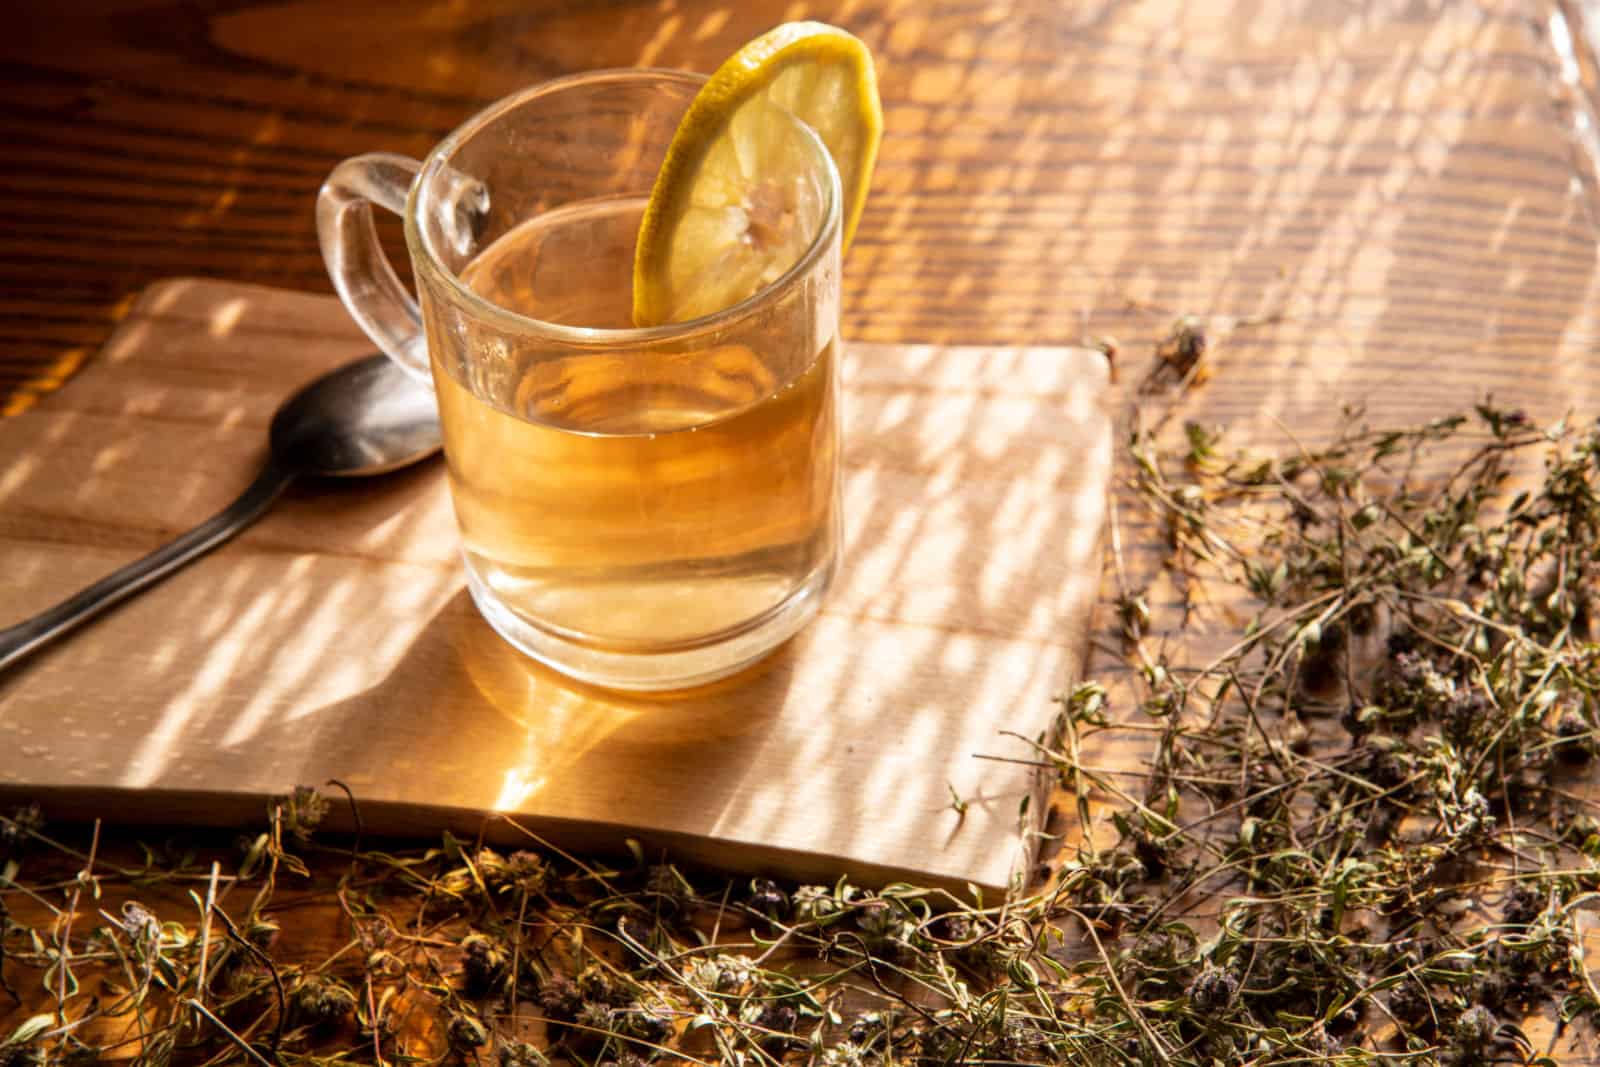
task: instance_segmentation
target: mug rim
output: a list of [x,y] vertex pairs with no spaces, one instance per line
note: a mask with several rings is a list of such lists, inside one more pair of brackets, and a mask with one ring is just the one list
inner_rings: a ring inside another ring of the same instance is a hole
[[722,328],[744,318],[797,285],[814,267],[841,230],[842,184],[830,152],[809,124],[790,114],[809,149],[821,164],[824,175],[824,209],[814,235],[801,255],[777,278],[731,306],[696,318],[648,327],[586,327],[551,322],[505,308],[476,293],[444,264],[426,230],[416,220],[425,200],[424,192],[462,142],[491,122],[537,98],[584,84],[632,81],[672,81],[697,87],[709,80],[705,74],[655,67],[598,69],[552,78],[494,101],[459,124],[427,153],[408,194],[404,214],[405,234],[417,268],[446,287],[454,300],[464,305],[475,317],[522,334],[532,334],[573,346],[618,346],[671,341]]

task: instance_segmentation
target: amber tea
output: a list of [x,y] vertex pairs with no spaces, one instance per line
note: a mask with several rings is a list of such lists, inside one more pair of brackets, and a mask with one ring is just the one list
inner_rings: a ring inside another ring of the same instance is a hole
[[[509,348],[492,359],[452,351],[452,338],[429,335],[452,488],[471,580],[520,621],[559,640],[616,652],[687,648],[727,640],[822,592],[832,569],[837,535],[835,344],[830,336],[818,350],[796,349],[778,333],[765,351],[737,342],[679,350],[627,349],[578,357]],[[645,200],[628,198],[570,206],[519,225],[481,252],[460,274],[468,288],[501,308],[549,322],[607,328],[628,328],[634,243]]]
[[[451,133],[420,163],[386,152],[344,160],[318,192],[318,233],[331,276],[348,309],[381,349],[435,389],[471,597],[492,628],[518,649],[576,679],[627,690],[671,690],[721,679],[772,652],[816,615],[839,556],[837,343],[842,239],[862,207],[880,120],[869,58],[860,42],[833,28],[795,22],[751,43],[752,64],[733,63],[744,84],[721,88],[702,76],[662,70],[604,70],[557,79],[496,101]],[[402,214],[418,294],[414,301],[385,261],[370,214],[374,205]],[[835,157],[846,161],[851,193],[846,199]]]

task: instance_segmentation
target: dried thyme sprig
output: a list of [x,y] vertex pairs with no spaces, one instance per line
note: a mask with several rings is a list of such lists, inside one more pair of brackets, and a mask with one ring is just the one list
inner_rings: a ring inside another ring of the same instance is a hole
[[[1120,623],[1143,685],[1137,713],[1159,736],[1142,804],[1083,767],[1076,754],[1089,739],[1135,726],[1109,717],[1103,689],[1085,685],[1065,703],[1058,745],[1045,748],[1085,810],[1089,788],[1115,796],[1116,849],[1084,852],[1068,869],[1091,876],[1079,893],[1125,948],[1112,973],[1133,972],[1132,998],[1101,992],[1096,1015],[1150,1027],[1174,1062],[1284,1062],[1303,1057],[1395,1055],[1427,1062],[1473,1063],[1528,1051],[1521,1020],[1554,1000],[1564,1021],[1596,1010],[1575,919],[1600,881],[1577,773],[1593,757],[1598,650],[1590,623],[1600,524],[1595,486],[1600,433],[1534,429],[1526,418],[1490,407],[1400,433],[1348,429],[1331,447],[1280,458],[1223,457],[1214,434],[1190,426],[1187,453],[1176,463],[1142,433],[1132,440],[1134,486],[1163,530],[1186,610],[1203,589],[1220,612],[1261,605],[1242,634],[1223,627],[1211,657],[1191,638],[1192,663],[1151,655],[1146,591],[1124,591]],[[1548,453],[1543,478],[1514,493],[1514,463],[1540,449]],[[1158,1051],[1147,1035],[1129,1057]]]
[[[1191,426],[1174,453],[1143,432],[1130,440],[1130,485],[1153,519],[1177,600],[1124,579],[1116,621],[1133,685],[1084,684],[1061,696],[1057,728],[1038,742],[1040,762],[1056,767],[1085,831],[1044,889],[994,902],[909,886],[791,885],[690,872],[638,849],[627,863],[582,860],[525,833],[511,850],[446,837],[438,847],[396,852],[321,842],[322,794],[302,789],[270,807],[266,829],[229,857],[215,850],[151,849],[135,864],[47,839],[33,814],[0,821],[3,977],[43,1013],[13,1023],[0,1062],[311,1063],[1169,1064],[1482,1063],[1537,1059],[1521,1021],[1531,1012],[1592,1021],[1600,1001],[1584,967],[1578,919],[1600,894],[1600,822],[1584,790],[1595,755],[1600,652],[1593,639],[1593,590],[1600,540],[1600,438],[1484,406],[1472,415],[1394,433],[1349,426],[1331,445],[1272,456],[1230,456],[1218,432]],[[346,943],[317,961],[295,956],[279,885],[321,885]],[[1112,773],[1084,756],[1109,739],[1143,746],[1145,774]],[[63,921],[93,889],[102,899]]]

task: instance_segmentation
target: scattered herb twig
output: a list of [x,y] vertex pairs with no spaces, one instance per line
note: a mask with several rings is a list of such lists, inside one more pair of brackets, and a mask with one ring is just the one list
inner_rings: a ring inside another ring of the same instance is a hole
[[[1486,403],[1473,413],[1403,430],[1370,430],[1353,411],[1331,443],[1295,442],[1280,455],[1230,454],[1219,431],[1189,425],[1174,449],[1159,428],[1134,424],[1111,540],[1117,582],[1111,633],[1126,665],[1059,695],[1056,720],[1026,761],[1050,774],[1079,819],[1045,886],[992,901],[914,886],[792,885],[685,870],[635,845],[627,862],[572,855],[507,819],[495,826],[521,846],[509,850],[446,835],[437,846],[389,852],[360,835],[333,843],[320,827],[329,799],[301,788],[271,804],[264,829],[231,855],[149,850],[142,864],[55,842],[31,811],[0,820],[0,982],[50,1009],[20,1022],[0,1045],[3,1066],[119,1056],[138,1065],[252,1063],[747,1064],[1070,1064],[1282,1067],[1313,1062],[1457,1067],[1540,1060],[1523,1020],[1552,1014],[1562,1030],[1600,1016],[1600,996],[1584,965],[1580,920],[1600,902],[1600,821],[1586,783],[1599,749],[1595,579],[1600,570],[1600,428],[1543,427]],[[334,886],[314,899],[337,911],[340,946],[311,961],[283,951],[283,884]],[[1160,355],[1167,377],[1191,384],[1206,346],[1192,321]],[[197,931],[137,901],[204,881]],[[122,906],[91,931],[72,921],[84,889]],[[1110,746],[1144,755],[1143,765],[1104,757]],[[950,808],[962,819],[970,802],[950,787]]]

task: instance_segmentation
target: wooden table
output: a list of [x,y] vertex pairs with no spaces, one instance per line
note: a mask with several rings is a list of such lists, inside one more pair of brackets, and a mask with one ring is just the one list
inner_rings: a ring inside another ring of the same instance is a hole
[[[845,336],[861,341],[1052,345],[1115,334],[1130,381],[1178,313],[1205,316],[1214,342],[1210,383],[1179,401],[1181,418],[1230,424],[1234,440],[1286,441],[1284,426],[1313,435],[1343,403],[1365,404],[1373,421],[1403,422],[1459,408],[1486,393],[1545,412],[1595,410],[1600,189],[1590,104],[1595,78],[1579,21],[1575,5],[1546,0],[1427,4],[1041,0],[817,0],[803,13],[847,26],[870,44],[879,66],[887,129],[871,198],[845,275]],[[201,275],[327,292],[311,214],[316,187],[338,158],[370,149],[420,154],[481,104],[546,77],[593,67],[651,65],[708,70],[738,45],[798,10],[776,0],[459,3],[281,0],[193,6],[137,0],[29,4],[0,37],[7,165],[0,173],[0,408],[14,413],[65,381],[98,348],[145,284],[172,275]],[[1115,675],[1115,657],[1098,653],[1090,671]]]
[[[1230,343],[1211,402],[1284,415],[1340,393],[1403,415],[1550,370],[1593,337],[1595,170],[1572,126],[1590,67],[1579,61],[1570,86],[1549,35],[1557,3],[1510,0],[1418,6],[1389,2],[1285,5],[1081,0],[819,0],[805,14],[849,26],[878,57],[888,133],[846,278],[845,336],[866,341],[1049,343],[1111,332],[1136,356],[1177,312],[1240,316],[1285,312],[1287,321]],[[0,43],[6,85],[0,127],[9,155],[0,179],[0,401],[11,411],[64,379],[96,349],[142,286],[164,276],[195,274],[330,292],[316,245],[311,206],[317,185],[341,156],[377,149],[419,154],[480,105],[531,82],[582,68],[647,64],[705,69],[795,8],[778,0],[463,4],[266,0],[208,7],[130,0],[24,5]],[[1393,382],[1445,363],[1452,371],[1395,391]]]

